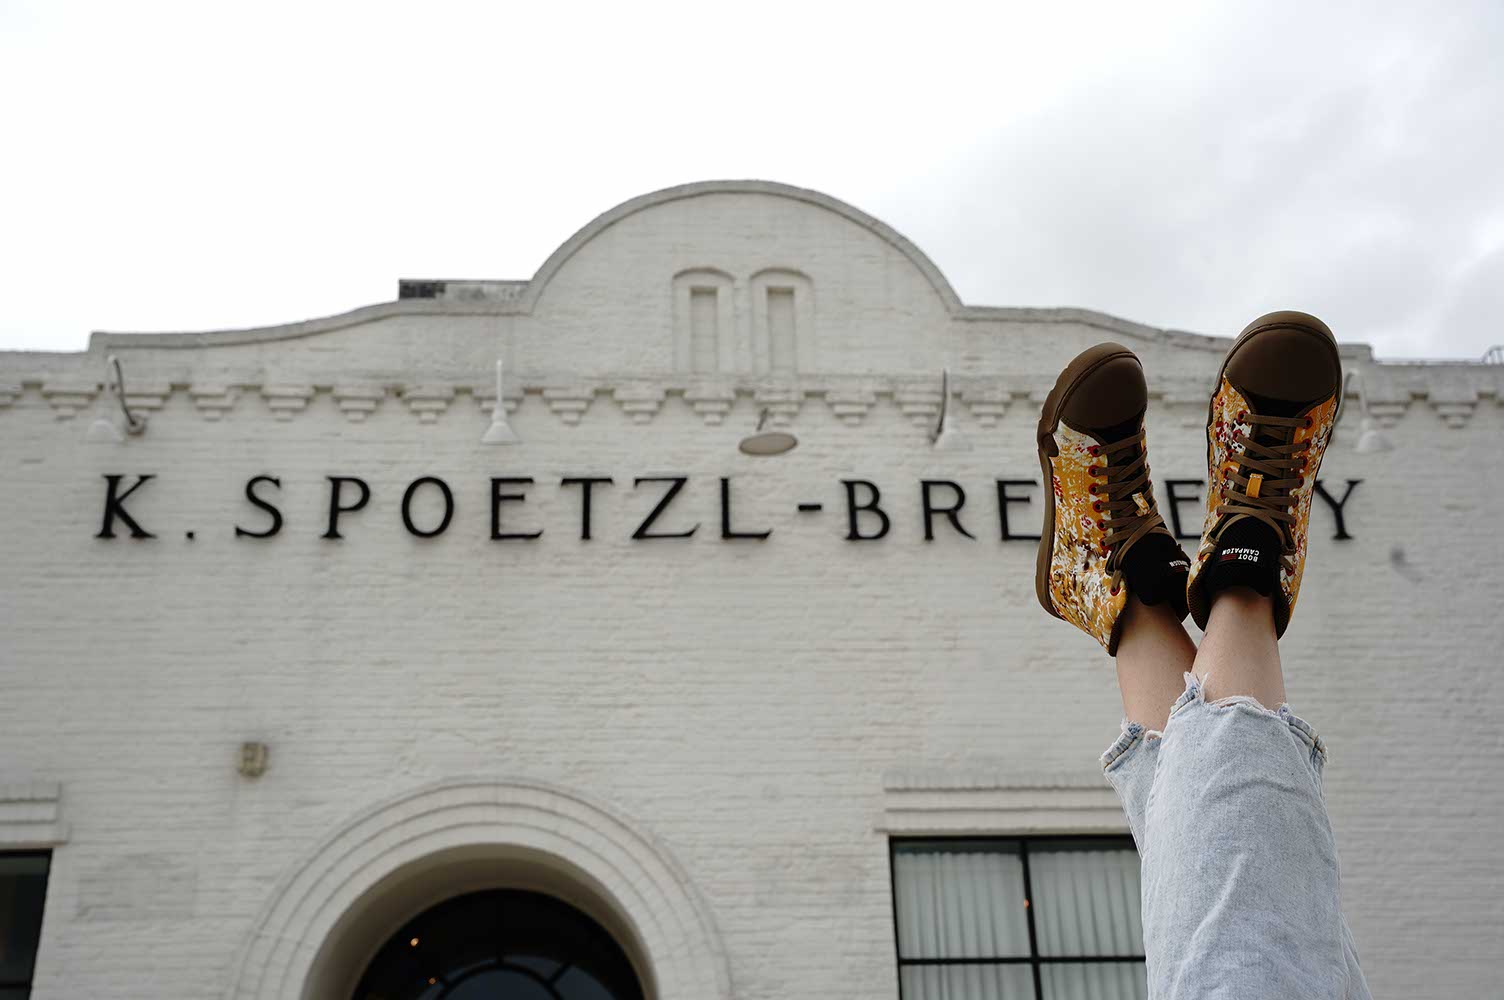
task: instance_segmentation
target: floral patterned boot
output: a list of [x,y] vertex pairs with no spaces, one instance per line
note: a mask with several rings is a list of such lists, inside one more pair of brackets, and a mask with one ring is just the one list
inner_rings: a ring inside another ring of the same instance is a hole
[[1129,348],[1106,342],[1084,351],[1065,368],[1045,402],[1038,427],[1038,446],[1044,477],[1050,484],[1037,563],[1036,591],[1045,610],[1089,633],[1114,655],[1130,592],[1146,604],[1167,604],[1180,619],[1185,617],[1184,588],[1189,559],[1167,529],[1158,510],[1149,474],[1143,420],[1147,404],[1147,390],[1141,363]]
[[1329,440],[1339,402],[1342,378],[1336,339],[1323,322],[1303,313],[1287,311],[1267,314],[1251,323],[1234,342],[1223,363],[1209,408],[1207,512],[1197,558],[1187,578],[1187,600],[1196,625],[1205,629],[1215,594],[1226,587],[1245,586],[1272,598],[1276,637],[1284,633],[1298,596],[1307,549],[1308,521],[1317,474]]

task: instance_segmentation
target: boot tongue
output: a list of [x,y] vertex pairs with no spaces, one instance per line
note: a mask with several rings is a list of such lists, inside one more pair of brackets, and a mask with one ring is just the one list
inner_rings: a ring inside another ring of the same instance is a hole
[[[1168,601],[1177,608],[1182,618],[1185,614],[1185,587],[1189,562],[1180,545],[1167,531],[1155,530],[1136,541],[1122,559],[1123,572],[1132,593],[1145,605],[1155,605]],[[1098,430],[1100,440],[1109,443],[1131,436],[1140,430],[1141,420],[1136,419]],[[1114,454],[1113,465],[1124,465],[1138,458],[1141,445]],[[1143,487],[1147,502],[1153,503],[1148,483]]]
[[[1270,595],[1278,578],[1283,542],[1278,532],[1265,522],[1254,517],[1241,517],[1222,532],[1206,572],[1205,583],[1208,595],[1235,586],[1249,587],[1264,597]],[[1260,414],[1288,417],[1295,417],[1309,404],[1246,392],[1245,399]],[[1286,443],[1288,438],[1276,428],[1259,427],[1254,439],[1262,444],[1277,445]],[[1250,470],[1239,468],[1245,478]]]

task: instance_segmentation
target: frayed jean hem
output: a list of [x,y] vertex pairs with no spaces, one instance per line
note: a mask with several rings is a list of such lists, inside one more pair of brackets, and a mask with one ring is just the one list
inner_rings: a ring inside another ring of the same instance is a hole
[[[1312,765],[1319,771],[1325,767],[1328,752],[1325,743],[1308,723],[1292,711],[1287,703],[1282,703],[1274,710],[1270,710],[1250,696],[1235,696],[1209,701],[1204,698],[1204,681],[1197,679],[1190,671],[1183,674],[1185,690],[1172,705],[1169,718],[1173,720],[1188,704],[1199,703],[1214,711],[1241,711],[1260,718],[1278,719],[1286,725],[1291,733],[1309,748]],[[1125,763],[1126,757],[1146,744],[1152,744],[1164,735],[1125,718],[1121,722],[1120,736],[1099,757],[1105,773]]]

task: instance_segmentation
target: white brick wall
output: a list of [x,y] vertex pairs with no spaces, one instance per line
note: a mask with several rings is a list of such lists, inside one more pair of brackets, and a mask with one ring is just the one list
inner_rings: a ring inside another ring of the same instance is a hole
[[[682,867],[719,927],[737,1000],[897,996],[882,776],[899,768],[1091,777],[1120,716],[1110,663],[1090,639],[1045,616],[1032,595],[1033,544],[999,541],[994,479],[1039,476],[1031,438],[1038,404],[1060,364],[1095,339],[1119,339],[1142,353],[1155,391],[1149,426],[1158,481],[1204,474],[1204,398],[1224,344],[1086,314],[964,308],[883,230],[810,194],[729,184],[642,203],[606,219],[519,304],[402,303],[285,337],[99,338],[86,355],[0,354],[0,670],[0,782],[58,781],[69,838],[55,853],[34,997],[198,998],[224,994],[257,917],[295,862],[354,815],[401,792],[460,775],[517,775],[580,791],[635,819]],[[1325,482],[1363,478],[1347,508],[1351,542],[1331,542],[1332,518],[1318,501],[1307,585],[1283,650],[1293,705],[1331,745],[1326,790],[1343,855],[1347,913],[1376,997],[1484,996],[1494,989],[1504,927],[1503,784],[1498,780],[1501,544],[1491,503],[1501,489],[1501,369],[1378,366],[1354,348],[1397,450],[1359,456],[1351,419],[1322,468]],[[708,425],[681,395],[698,381],[673,372],[671,277],[694,265],[722,269],[745,291],[760,268],[797,268],[813,283],[817,366],[779,383],[737,369],[723,373],[737,400],[721,426]],[[936,386],[946,363],[960,392],[990,390],[1009,405],[990,429],[965,402],[953,411],[975,450],[940,455],[895,399]],[[121,446],[83,444],[87,424],[110,407],[98,391],[107,350],[122,356],[129,390],[156,404],[146,434]],[[761,461],[736,452],[769,388],[798,398],[795,452]],[[427,541],[405,533],[398,510],[405,485],[426,474],[445,478],[458,507],[446,535]],[[159,538],[97,540],[106,474],[156,474],[126,505]],[[842,477],[878,482],[893,530],[882,542],[845,542]],[[920,479],[953,479],[966,486],[968,541],[939,523],[936,541],[922,541]],[[507,356],[522,403],[512,416],[521,446],[481,446],[492,365]],[[662,528],[702,524],[694,539],[632,542],[630,533],[660,495],[633,476],[690,475]],[[525,504],[506,507],[505,524],[546,533],[534,542],[489,542],[488,477],[534,476]],[[373,488],[369,507],[342,520],[343,542],[324,540],[328,475],[362,476]],[[266,541],[233,536],[267,522],[241,495],[247,478],[280,476],[283,533]],[[774,529],[767,542],[719,539],[719,476],[732,477],[738,529]],[[667,394],[647,423],[634,423],[611,393],[634,380]],[[385,397],[361,423],[342,413],[333,387],[353,381],[381,387]],[[595,492],[593,540],[579,540],[579,492],[560,477],[615,476]],[[399,394],[421,384],[457,392],[429,424]],[[874,403],[854,427],[839,420],[823,392],[872,392]],[[235,772],[243,740],[270,744],[270,770],[253,782]],[[566,386],[590,403],[576,427],[562,422],[542,392]],[[276,420],[265,386],[305,387],[306,408]],[[1017,530],[1038,531],[1038,494],[1012,512]],[[196,399],[234,399],[216,420]]]

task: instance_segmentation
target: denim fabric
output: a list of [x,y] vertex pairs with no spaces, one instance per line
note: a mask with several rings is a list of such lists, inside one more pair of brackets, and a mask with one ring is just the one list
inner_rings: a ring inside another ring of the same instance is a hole
[[1341,910],[1338,857],[1320,786],[1327,749],[1311,728],[1284,705],[1271,712],[1247,697],[1206,702],[1199,682],[1190,674],[1162,735],[1125,721],[1122,735],[1102,757],[1106,778],[1120,796],[1141,858],[1143,929],[1151,1000],[1367,1000],[1370,996]]

